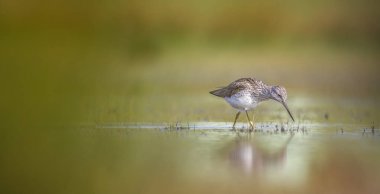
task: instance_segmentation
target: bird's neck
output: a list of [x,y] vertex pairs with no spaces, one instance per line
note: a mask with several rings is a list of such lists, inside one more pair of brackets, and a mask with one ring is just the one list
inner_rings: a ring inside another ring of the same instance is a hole
[[271,91],[273,86],[268,86],[263,88],[261,93],[263,94],[261,95],[260,96],[260,101],[264,101],[267,100],[272,99]]

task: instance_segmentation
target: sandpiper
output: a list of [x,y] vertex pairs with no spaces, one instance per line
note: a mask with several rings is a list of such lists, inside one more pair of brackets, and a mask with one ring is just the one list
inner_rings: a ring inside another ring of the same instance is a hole
[[[261,81],[254,78],[241,78],[231,83],[226,87],[221,88],[210,92],[212,94],[216,96],[224,98],[232,107],[238,110],[232,128],[235,129],[235,125],[238,118],[241,112],[245,111],[247,118],[252,129],[254,129],[254,124],[250,119],[248,113],[249,110],[252,110],[257,107],[258,104],[263,101],[269,100],[271,99],[281,103],[285,108],[294,122],[294,119],[286,103],[287,97],[287,93],[285,88],[281,86],[271,86],[266,84]],[[254,114],[253,116],[253,120],[254,122]]]

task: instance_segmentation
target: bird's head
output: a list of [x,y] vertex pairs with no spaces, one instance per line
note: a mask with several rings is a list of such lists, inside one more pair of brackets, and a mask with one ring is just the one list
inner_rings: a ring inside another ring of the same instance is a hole
[[286,109],[290,116],[293,121],[294,121],[294,119],[288,107],[286,102],[287,98],[287,93],[285,88],[281,86],[272,86],[271,91],[270,89],[270,94],[272,99],[277,101],[281,103]]
[[270,92],[271,96],[272,99],[277,101],[280,102],[286,102],[287,98],[287,93],[285,88],[281,86],[274,86],[272,87]]

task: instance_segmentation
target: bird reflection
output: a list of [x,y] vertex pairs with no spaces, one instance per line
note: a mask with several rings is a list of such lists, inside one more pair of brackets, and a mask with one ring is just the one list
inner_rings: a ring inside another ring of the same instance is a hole
[[259,174],[268,170],[275,169],[281,169],[284,165],[286,161],[287,155],[287,147],[294,135],[292,133],[281,146],[280,148],[274,149],[264,149],[255,139],[250,136],[246,136],[244,137],[238,136],[229,150],[228,154],[228,158],[232,166],[242,171],[246,174]]

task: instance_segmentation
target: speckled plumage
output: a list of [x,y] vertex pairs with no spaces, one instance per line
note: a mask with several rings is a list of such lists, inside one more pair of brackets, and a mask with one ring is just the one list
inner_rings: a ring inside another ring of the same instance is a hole
[[231,83],[227,86],[210,92],[212,94],[216,96],[224,98],[231,106],[239,111],[236,116],[235,121],[233,127],[234,127],[237,119],[241,111],[246,111],[247,117],[252,127],[254,127],[248,116],[247,111],[254,109],[260,102],[271,99],[282,103],[288,112],[293,121],[294,121],[293,117],[288,108],[286,103],[287,97],[287,93],[285,88],[281,86],[271,86],[266,84],[260,80],[253,78],[241,78]]

